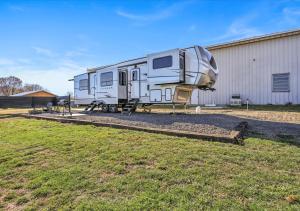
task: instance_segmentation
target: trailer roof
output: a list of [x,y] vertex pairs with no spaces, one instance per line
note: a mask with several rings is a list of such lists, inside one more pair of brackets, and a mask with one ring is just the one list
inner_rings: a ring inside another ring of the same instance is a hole
[[109,67],[118,66],[134,65],[135,64],[145,63],[147,57],[139,57],[141,58],[132,59],[124,61],[110,65],[108,65],[92,68],[88,68],[87,71],[89,73],[95,72],[95,71]]
[[[205,47],[209,50],[212,50],[241,45],[257,42],[285,37],[289,36],[298,35],[300,34],[300,28],[296,29],[287,31],[274,33],[248,38],[223,43],[219,44],[210,45]],[[114,64],[108,65],[92,68],[88,68],[87,71],[89,73],[95,72],[98,70],[103,69],[108,67],[119,66],[134,65],[135,63],[138,64],[147,62],[145,61],[147,57],[139,57],[141,58],[132,59],[120,62]],[[185,48],[183,49],[187,49],[195,46],[191,46],[191,47]]]

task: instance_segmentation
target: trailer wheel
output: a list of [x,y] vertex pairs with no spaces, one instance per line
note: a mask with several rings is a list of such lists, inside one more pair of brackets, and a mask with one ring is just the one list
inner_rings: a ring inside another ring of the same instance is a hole
[[102,112],[106,112],[105,113],[109,112],[109,105],[106,104],[102,104]]
[[109,112],[114,113],[118,112],[118,108],[117,105],[109,105]]

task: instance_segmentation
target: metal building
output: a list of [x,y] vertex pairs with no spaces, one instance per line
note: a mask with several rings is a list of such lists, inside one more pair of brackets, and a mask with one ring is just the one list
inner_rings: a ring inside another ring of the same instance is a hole
[[220,44],[209,46],[207,48],[214,56],[217,62],[220,72],[215,86],[216,92],[195,90],[191,99],[191,104],[214,104],[221,105],[230,104],[230,100],[233,95],[239,95],[243,103],[248,99],[250,104],[285,104],[289,103],[296,104],[300,104],[300,30],[296,30],[272,34]]

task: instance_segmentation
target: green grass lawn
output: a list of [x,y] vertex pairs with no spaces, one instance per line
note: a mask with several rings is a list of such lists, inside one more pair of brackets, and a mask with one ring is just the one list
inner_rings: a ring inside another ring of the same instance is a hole
[[[212,142],[125,130],[105,128],[99,128],[92,126],[82,126],[37,120],[32,120],[11,118],[0,120],[0,209],[21,209],[36,210],[45,209],[82,210],[86,209],[97,210],[177,209],[181,210],[218,209],[234,210],[238,209],[255,210],[267,209],[276,210],[288,209],[293,210],[300,210],[300,147],[274,141],[250,138],[245,141],[245,146]],[[290,202],[285,198],[289,196]]]

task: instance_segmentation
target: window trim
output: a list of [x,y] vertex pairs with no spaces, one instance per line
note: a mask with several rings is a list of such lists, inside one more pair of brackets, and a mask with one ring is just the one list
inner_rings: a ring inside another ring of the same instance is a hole
[[[79,84],[79,90],[82,91],[90,89],[89,88],[88,83],[88,79],[80,79],[79,82],[78,86]],[[81,81],[87,81],[86,84],[86,86],[81,86],[80,82],[81,84]]]
[[[287,73],[276,73],[272,74],[271,78],[272,86],[272,93],[285,93],[290,92],[290,74],[289,72]],[[288,77],[288,89],[286,90],[279,90],[279,91],[274,89],[274,76],[275,76],[277,75],[287,75]]]
[[[152,62],[152,69],[156,70],[157,69],[169,68],[173,66],[173,56],[171,55],[167,55],[169,56],[158,57],[153,59]],[[170,62],[171,61],[170,65],[166,66],[162,66],[156,67],[158,65],[154,65],[155,61],[162,60],[162,59],[166,59],[167,58],[171,58]]]
[[[103,87],[112,86],[113,84],[113,72],[111,71],[107,72],[104,72],[100,74],[100,86]],[[107,80],[103,81],[103,75],[105,74],[111,74],[111,80]]]
[[[171,101],[172,99],[172,89],[170,88],[166,88],[165,91],[165,101]],[[170,91],[170,99],[167,99],[167,91]]]

